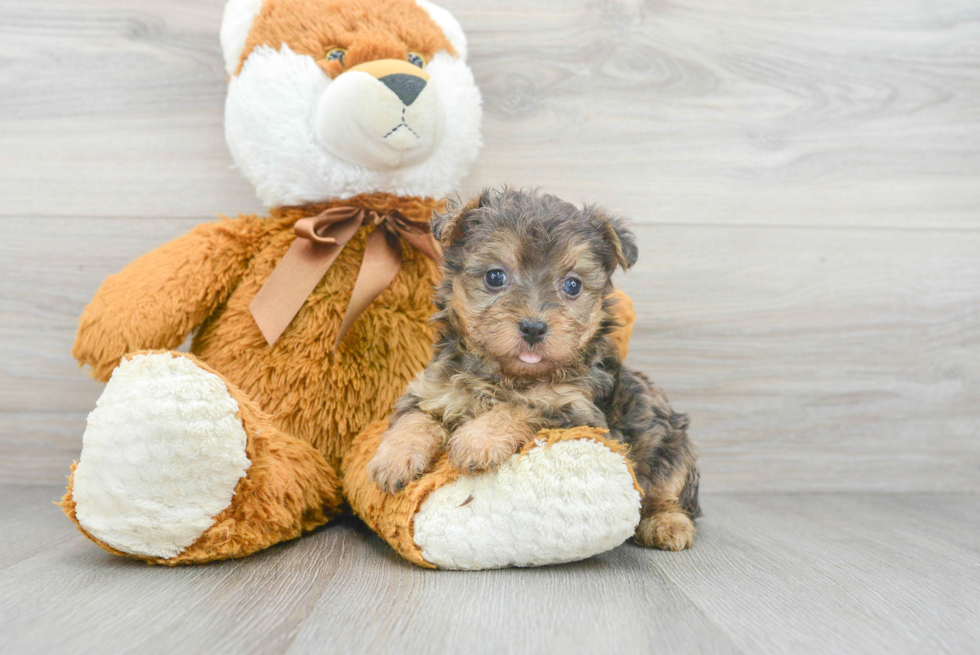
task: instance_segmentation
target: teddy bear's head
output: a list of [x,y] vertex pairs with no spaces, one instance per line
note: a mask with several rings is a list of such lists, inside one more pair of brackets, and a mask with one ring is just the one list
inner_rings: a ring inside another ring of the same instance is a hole
[[230,79],[225,112],[226,136],[233,158],[268,207],[292,206],[377,192],[414,196],[442,197],[457,187],[470,168],[480,146],[481,98],[465,59],[467,43],[461,27],[449,12],[424,0],[228,0],[221,29],[221,45]]

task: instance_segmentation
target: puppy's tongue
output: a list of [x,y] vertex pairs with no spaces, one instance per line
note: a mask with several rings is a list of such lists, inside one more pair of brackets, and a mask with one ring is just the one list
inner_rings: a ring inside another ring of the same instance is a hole
[[535,353],[528,352],[519,354],[519,359],[524,362],[530,364],[536,364],[542,360],[542,355]]

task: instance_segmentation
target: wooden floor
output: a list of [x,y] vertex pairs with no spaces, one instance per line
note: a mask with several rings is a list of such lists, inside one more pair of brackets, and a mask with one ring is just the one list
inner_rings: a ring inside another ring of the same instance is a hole
[[392,652],[885,653],[980,653],[980,139],[980,4],[975,0],[646,0],[436,0],[454,12],[468,33],[471,65],[485,100],[484,147],[462,193],[500,182],[541,186],[574,202],[600,202],[636,221],[641,263],[618,282],[635,298],[639,315],[629,360],[664,386],[676,408],[692,415],[692,436],[701,448],[705,514],[695,550],[677,555],[625,546],[585,563],[554,568],[459,574],[415,570],[353,520],[240,562],[179,569],[149,568],[108,556],[83,539],[51,503],[79,449],[86,416],[102,389],[69,356],[78,315],[102,281],[135,257],[219,214],[262,211],[252,189],[232,166],[221,125],[226,82],[217,35],[224,0],[0,0],[0,653]]
[[110,556],[67,527],[58,509],[49,503],[60,491],[50,487],[4,486],[0,496],[0,652],[21,654],[188,653],[640,653],[892,653],[980,653],[980,503],[967,494],[885,494],[705,495],[700,539],[694,549],[680,554],[645,550],[630,544],[582,563],[536,569],[474,572],[432,572],[410,566],[356,521],[345,521],[245,560],[174,569],[151,567]]

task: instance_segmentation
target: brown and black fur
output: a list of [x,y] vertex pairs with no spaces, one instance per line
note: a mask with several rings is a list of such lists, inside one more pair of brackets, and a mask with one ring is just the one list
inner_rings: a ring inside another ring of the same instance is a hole
[[425,471],[441,449],[448,448],[451,462],[461,470],[472,472],[496,468],[535,436],[540,428],[568,428],[582,425],[608,429],[611,436],[627,444],[636,476],[644,492],[641,521],[634,538],[643,545],[675,550],[692,546],[696,532],[693,521],[699,515],[697,453],[687,436],[688,418],[672,411],[663,393],[646,376],[623,365],[608,334],[615,326],[611,313],[612,275],[617,266],[627,269],[637,261],[636,243],[624,221],[591,206],[580,209],[551,195],[507,189],[484,191],[480,196],[435,218],[432,231],[444,246],[444,278],[437,291],[437,341],[431,361],[398,402],[389,428],[369,468],[371,476],[382,489],[395,492]]

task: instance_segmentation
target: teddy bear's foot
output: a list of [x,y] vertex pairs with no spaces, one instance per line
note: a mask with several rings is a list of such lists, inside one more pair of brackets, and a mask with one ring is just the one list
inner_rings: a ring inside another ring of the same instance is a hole
[[321,525],[338,512],[341,501],[337,477],[325,459],[310,445],[277,430],[246,396],[192,356],[179,353],[145,353],[126,357],[115,370],[87,423],[80,460],[74,467],[62,508],[86,535],[108,551],[163,564],[207,561],[247,555]]
[[640,492],[621,446],[603,437],[603,431],[589,428],[543,431],[519,453],[494,470],[476,475],[461,475],[444,454],[427,473],[397,494],[381,493],[365,471],[387,425],[378,422],[359,435],[344,462],[344,493],[357,514],[404,557],[423,567],[451,569],[485,569],[512,566],[536,566],[584,559],[615,547],[633,535],[640,518]]

